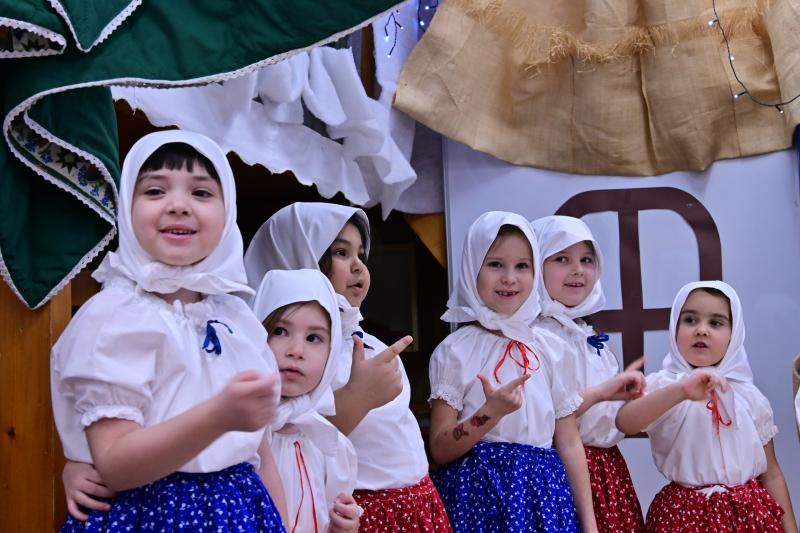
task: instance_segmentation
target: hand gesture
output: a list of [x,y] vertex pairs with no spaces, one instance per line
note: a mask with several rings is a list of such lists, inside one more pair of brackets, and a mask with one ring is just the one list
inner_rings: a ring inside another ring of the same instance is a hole
[[644,357],[640,357],[632,363],[621,373],[600,385],[601,395],[602,400],[609,401],[622,400],[627,401],[641,397],[644,393],[646,385],[646,380],[644,374],[640,371],[644,365]]
[[82,512],[81,507],[90,511],[109,511],[112,507],[108,503],[95,499],[96,497],[113,498],[117,494],[105,486],[99,474],[91,464],[69,461],[65,464],[62,474],[62,479],[69,513],[80,522],[88,520],[88,514]]
[[486,398],[486,411],[499,418],[518,410],[522,404],[522,385],[530,378],[530,374],[523,374],[495,390],[487,377],[480,375],[477,376],[482,385],[484,394]]
[[723,392],[727,391],[728,386],[727,382],[724,378],[710,372],[702,371],[697,371],[681,381],[681,388],[687,399],[692,400],[705,400],[710,398],[713,391],[718,388]]
[[362,338],[354,335],[353,358],[350,377],[346,386],[367,403],[370,409],[379,407],[389,402],[398,396],[402,390],[402,380],[398,358],[399,354],[410,345],[413,340],[411,336],[404,337],[382,352],[374,357],[366,360]]
[[359,517],[363,511],[356,503],[351,494],[340,493],[336,498],[334,504],[329,513],[330,518],[329,533],[355,533],[358,531],[360,522]]
[[279,400],[279,379],[278,374],[264,375],[252,370],[236,374],[214,398],[217,402],[219,420],[225,431],[255,431],[265,427],[274,418],[277,404]]

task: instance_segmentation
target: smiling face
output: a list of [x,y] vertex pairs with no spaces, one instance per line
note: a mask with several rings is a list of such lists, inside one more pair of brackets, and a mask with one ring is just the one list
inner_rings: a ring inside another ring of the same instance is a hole
[[330,319],[322,307],[316,302],[304,302],[287,306],[276,311],[277,318],[271,316],[264,323],[268,333],[268,344],[275,356],[282,382],[281,394],[285,397],[294,397],[309,393],[319,384],[327,362],[331,344]]
[[194,164],[190,172],[185,166],[173,169],[164,168],[142,172],[138,177],[133,193],[131,219],[134,235],[144,250],[155,260],[173,266],[187,266],[197,263],[211,254],[220,241],[225,223],[225,211],[221,184],[209,175],[202,164]]
[[592,291],[598,277],[596,258],[593,250],[585,240],[574,244],[561,251],[546,258],[543,265],[543,276],[545,288],[552,299],[559,302],[568,307],[573,307],[583,302]]
[[347,223],[330,246],[331,264],[330,272],[327,274],[335,291],[344,296],[353,307],[360,307],[369,290],[371,280],[369,271],[365,263],[366,259],[365,251],[360,232],[353,223]]
[[676,342],[679,350],[688,363],[694,367],[705,367],[715,365],[721,361],[727,350],[732,335],[730,303],[724,296],[709,293],[701,289],[696,289],[690,293],[682,308],[679,316],[676,337]]
[[485,257],[477,277],[477,286],[478,294],[485,305],[497,313],[504,315],[511,315],[518,310],[527,299],[532,291],[534,275],[531,245],[520,231],[497,236]]

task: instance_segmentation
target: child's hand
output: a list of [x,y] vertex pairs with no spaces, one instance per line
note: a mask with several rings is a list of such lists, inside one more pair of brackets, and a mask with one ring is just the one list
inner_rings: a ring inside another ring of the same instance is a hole
[[369,403],[370,409],[379,407],[389,402],[398,396],[402,390],[402,379],[399,367],[398,355],[414,341],[411,336],[404,337],[376,356],[368,359],[365,358],[363,342],[358,336],[354,335],[353,358],[350,377],[346,386],[365,401]]
[[362,511],[350,494],[340,493],[336,498],[333,506],[330,511],[330,518],[329,533],[355,533],[359,530],[360,516]]
[[88,520],[88,515],[80,510],[80,506],[91,511],[109,511],[112,507],[108,503],[94,499],[93,497],[113,498],[117,494],[105,486],[99,474],[91,464],[69,461],[65,464],[62,475],[68,511],[75,518],[80,521]]
[[600,385],[601,394],[601,398],[606,401],[622,400],[627,401],[641,397],[644,393],[646,385],[646,380],[644,375],[640,370],[644,364],[644,357],[640,357],[632,363],[621,373]]
[[218,406],[219,421],[225,431],[255,431],[265,427],[274,418],[277,404],[279,400],[278,390],[279,384],[278,374],[264,375],[252,370],[236,374],[215,398]]
[[522,404],[522,385],[530,378],[530,374],[523,374],[497,389],[494,389],[488,378],[482,375],[476,376],[481,382],[486,400],[486,411],[499,418],[518,410]]
[[723,392],[727,391],[728,385],[726,379],[712,373],[703,371],[699,371],[692,374],[680,382],[681,388],[687,399],[694,400],[702,400],[709,399],[713,391],[718,388]]

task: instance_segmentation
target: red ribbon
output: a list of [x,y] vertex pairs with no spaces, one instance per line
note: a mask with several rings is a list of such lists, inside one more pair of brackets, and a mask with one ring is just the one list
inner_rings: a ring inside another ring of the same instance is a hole
[[716,391],[711,391],[711,399],[706,403],[706,408],[711,411],[712,419],[712,423],[716,430],[717,435],[719,436],[720,429],[720,425],[727,427],[731,426],[732,420],[725,421],[719,409],[719,406]]
[[[540,359],[533,349],[520,341],[510,340],[507,344],[503,355],[496,365],[493,374],[497,384],[501,383],[497,373],[508,358],[518,366],[523,369],[523,375],[527,374],[529,370],[532,372],[538,371],[541,365]],[[536,361],[536,368],[530,368],[530,361],[528,357],[528,350]],[[516,347],[521,356],[521,360],[517,359],[512,352],[514,347]]]
[[304,489],[303,474],[308,484],[311,500],[312,513],[314,526],[314,532],[318,533],[318,527],[316,513],[315,501],[310,479],[300,443],[294,440],[294,444],[297,466],[300,479],[301,496],[295,516],[294,524],[290,533],[294,533],[297,527],[300,513],[303,504],[305,491]]

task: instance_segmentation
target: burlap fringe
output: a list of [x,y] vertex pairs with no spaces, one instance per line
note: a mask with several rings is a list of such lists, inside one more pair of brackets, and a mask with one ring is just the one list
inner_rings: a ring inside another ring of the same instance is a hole
[[[540,26],[529,23],[525,13],[505,5],[505,0],[449,0],[446,5],[458,8],[485,27],[507,38],[512,47],[524,55],[523,65],[526,70],[536,70],[543,65],[556,63],[570,57],[587,65],[608,63],[647,53],[661,47],[673,47],[683,41],[701,37],[711,37],[723,41],[719,27],[707,24],[714,16],[709,6],[708,12],[695,18],[658,25],[626,28],[620,40],[613,43],[600,43],[584,41],[571,32],[559,27]],[[729,40],[744,36],[766,37],[764,14],[771,0],[755,0],[750,6],[731,9],[722,12],[718,9],[722,25]]]

